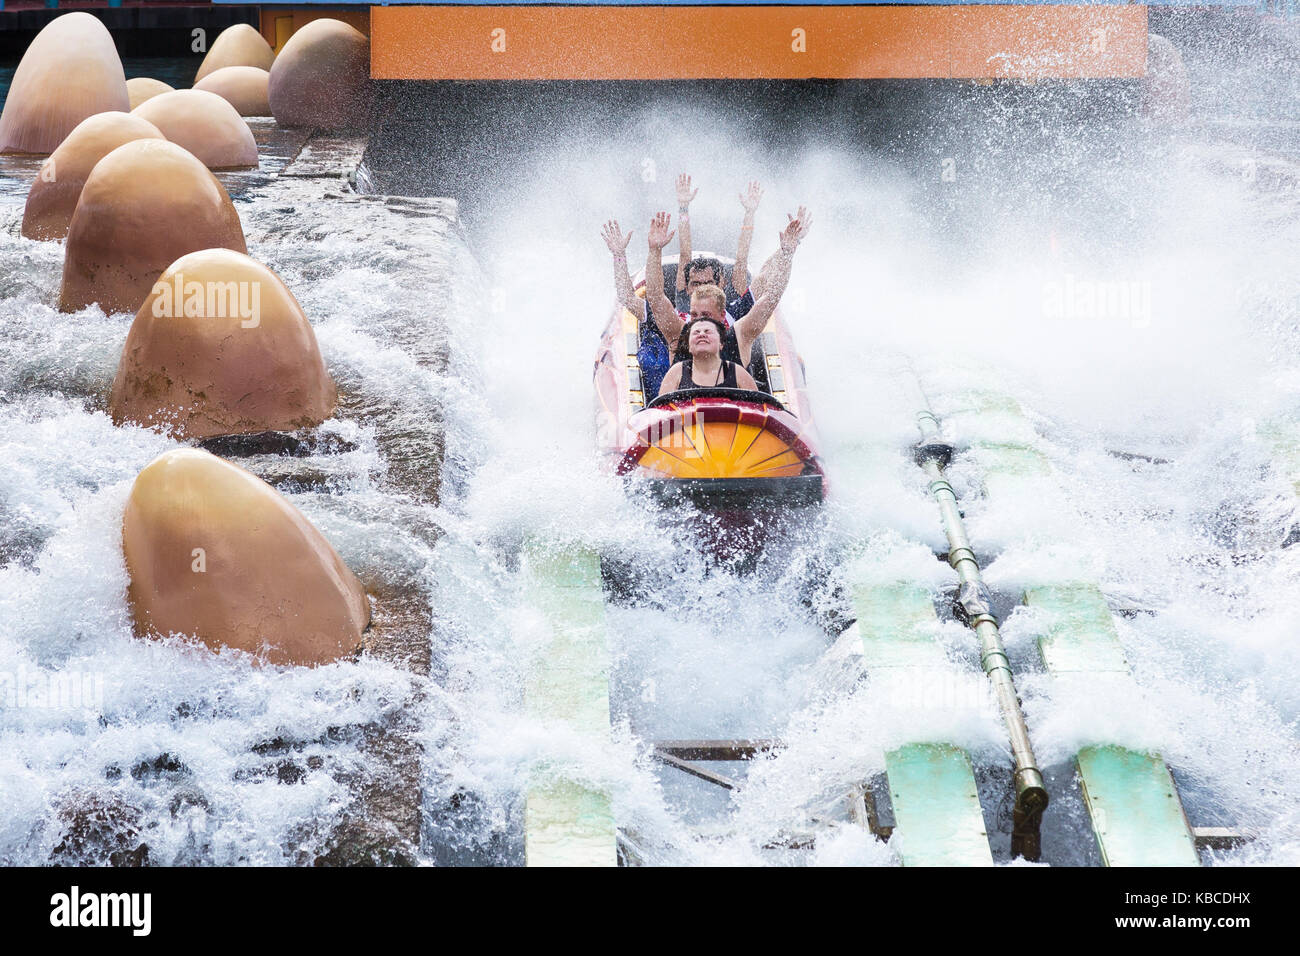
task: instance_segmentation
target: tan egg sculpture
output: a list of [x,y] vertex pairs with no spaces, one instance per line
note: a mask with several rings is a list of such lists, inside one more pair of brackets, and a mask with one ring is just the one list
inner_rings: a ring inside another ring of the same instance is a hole
[[322,18],[307,23],[285,43],[270,71],[269,100],[275,120],[282,125],[336,129],[366,125],[370,103],[369,39],[350,25],[334,19]]
[[231,66],[212,72],[195,84],[194,89],[206,91],[220,96],[232,105],[241,116],[271,116],[268,95],[269,72],[256,67],[242,66]]
[[12,78],[0,120],[0,153],[49,154],[88,116],[107,111],[128,111],[129,100],[123,68],[109,32],[97,18],[84,12],[72,12],[53,19],[39,32],[24,54]]
[[69,227],[59,308],[68,313],[98,302],[106,312],[137,311],[164,270],[186,253],[217,247],[247,252],[240,220],[224,188],[198,159],[175,143],[145,138],[120,146],[98,162],[87,179]]
[[126,340],[108,405],[114,422],[169,427],[180,440],[290,430],[318,425],[333,413],[337,392],[320,353],[315,335],[297,300],[274,272],[249,256],[220,247],[191,253],[177,260],[163,273],[137,314]]
[[28,238],[42,240],[62,239],[67,236],[70,222],[85,182],[96,163],[111,151],[128,142],[141,139],[164,139],[162,133],[149,122],[124,112],[104,112],[88,118],[78,125],[43,164],[28,194],[22,226],[22,235]]
[[193,635],[212,650],[228,647],[263,656],[270,664],[318,665],[349,656],[357,650],[370,617],[369,602],[359,581],[324,537],[293,504],[256,476],[205,451],[187,448],[167,452],[146,466],[136,478],[126,505],[122,529],[123,550],[129,578],[127,596],[137,636]]
[[135,109],[144,102],[158,95],[173,91],[173,87],[161,81],[152,78],[138,77],[126,80],[131,111]]
[[134,110],[132,114],[153,123],[168,140],[185,148],[211,169],[243,168],[258,165],[257,146],[251,131],[234,106],[218,94],[202,90],[175,90],[153,97]]
[[275,58],[272,48],[260,32],[249,24],[236,24],[223,30],[208,51],[195,77],[195,85],[211,73],[228,66],[250,66],[269,71]]

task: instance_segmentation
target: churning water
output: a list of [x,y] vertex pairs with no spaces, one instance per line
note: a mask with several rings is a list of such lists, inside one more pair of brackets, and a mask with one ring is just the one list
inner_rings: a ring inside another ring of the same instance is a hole
[[[400,721],[421,749],[417,779],[424,817],[417,858],[426,862],[518,862],[522,857],[521,792],[539,759],[610,791],[617,819],[649,863],[896,863],[894,851],[852,826],[833,827],[806,853],[763,848],[803,829],[846,789],[881,773],[887,749],[929,731],[971,749],[994,841],[1005,843],[1006,740],[996,714],[983,704],[975,640],[945,613],[937,634],[970,690],[954,705],[903,715],[827,663],[834,638],[819,625],[846,573],[952,587],[937,516],[908,454],[914,416],[892,373],[909,360],[959,444],[990,424],[959,414],[970,389],[1003,391],[1024,407],[1058,476],[1061,494],[980,499],[978,465],[960,454],[950,470],[993,589],[1012,600],[1023,582],[1087,574],[1110,599],[1141,695],[1124,701],[1046,674],[1033,662],[1034,616],[1015,609],[1004,627],[1040,761],[1054,772],[1044,860],[1058,864],[1094,862],[1067,762],[1078,746],[1104,741],[1160,750],[1173,769],[1193,823],[1242,826],[1256,838],[1215,863],[1300,863],[1299,654],[1291,626],[1300,593],[1293,474],[1269,437],[1300,408],[1296,200],[1240,175],[1234,154],[1111,111],[1105,99],[1041,89],[950,94],[893,116],[877,102],[822,89],[807,116],[798,98],[734,110],[703,95],[548,104],[530,115],[528,135],[478,122],[458,177],[419,158],[457,153],[456,132],[398,95],[368,157],[381,193],[465,194],[466,234],[430,204],[342,194],[340,187],[250,178],[235,190],[251,253],[279,272],[305,307],[345,399],[325,431],[337,440],[301,459],[249,459],[324,531],[372,593],[428,601],[429,676],[371,657],[312,670],[261,668],[244,658],[131,638],[119,537],[122,508],[135,473],[174,442],[145,429],[112,427],[103,403],[131,317],[56,311],[62,247],[20,239],[22,189],[6,189],[0,306],[0,671],[41,692],[0,702],[0,862],[99,859],[145,844],[158,863],[306,863],[324,852],[386,766],[361,729]],[[702,190],[692,210],[695,246],[731,253],[741,214],[736,195],[751,178],[765,184],[752,265],[769,255],[786,214],[806,203],[816,220],[797,257],[786,313],[806,363],[832,498],[820,514],[784,529],[757,573],[735,574],[696,545],[694,523],[631,498],[593,459],[591,360],[611,303],[610,262],[598,229],[611,216],[634,232],[629,258],[642,256],[650,214],[675,207],[671,180],[684,169]],[[644,578],[642,601],[608,607],[612,728],[596,743],[529,716],[521,688],[539,644],[537,613],[521,601],[518,550],[529,540],[594,549]],[[784,753],[728,772],[748,780],[735,796],[656,766],[648,752],[653,739],[781,737]],[[81,706],[51,698],[56,677],[88,676]],[[869,470],[853,467],[866,446],[887,449]]]

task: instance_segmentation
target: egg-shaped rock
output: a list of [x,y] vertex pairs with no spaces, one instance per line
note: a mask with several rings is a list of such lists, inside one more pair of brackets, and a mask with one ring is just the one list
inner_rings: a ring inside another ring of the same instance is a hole
[[337,392],[323,360],[311,326],[294,296],[275,273],[249,256],[220,247],[192,253],[178,259],[162,275],[139,310],[127,337],[108,403],[114,422],[169,427],[177,438],[187,439],[288,430],[317,425],[333,413]]
[[12,78],[0,117],[0,153],[50,154],[81,121],[100,112],[129,110],[129,100],[123,68],[110,34],[98,18],[84,12],[72,12],[53,19],[38,33],[24,54]]
[[210,92],[220,96],[232,105],[241,116],[271,116],[268,95],[269,72],[256,67],[242,66],[231,66],[214,71],[195,84],[194,89]]
[[77,126],[44,163],[29,191],[23,218],[22,233],[27,238],[42,240],[62,239],[66,237],[71,219],[85,182],[94,166],[107,154],[125,143],[141,139],[164,139],[162,133],[147,121],[123,112],[106,112],[89,117]]
[[334,19],[322,18],[310,22],[293,34],[280,51],[270,71],[269,99],[273,114],[280,125],[335,129],[366,125],[370,104],[369,39],[350,25]]
[[187,149],[211,169],[243,168],[258,165],[257,146],[251,131],[234,106],[221,96],[205,90],[175,90],[152,98],[131,112],[154,124],[167,139]]
[[131,110],[135,109],[144,102],[158,95],[173,91],[173,87],[159,80],[146,77],[129,78],[126,82]]
[[186,253],[217,247],[247,252],[242,227],[226,190],[200,161],[180,146],[163,140],[140,139],[116,148],[95,165],[85,183],[69,226],[60,300],[61,311],[75,311],[96,302],[107,312],[137,311],[164,270]]
[[217,70],[231,66],[250,66],[269,71],[275,58],[272,48],[260,32],[249,24],[236,24],[223,30],[210,47],[195,76],[195,84]]
[[357,650],[370,617],[369,602],[360,583],[327,540],[294,505],[256,476],[205,451],[187,448],[166,452],[139,472],[129,495],[122,524],[123,549],[129,580],[127,595],[136,635],[143,637],[193,636],[213,650],[229,647],[252,653],[275,665],[319,665],[349,656]]

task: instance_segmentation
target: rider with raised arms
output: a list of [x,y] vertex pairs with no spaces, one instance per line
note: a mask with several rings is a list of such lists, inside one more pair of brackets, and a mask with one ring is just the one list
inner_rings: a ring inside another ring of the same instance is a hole
[[780,249],[772,258],[771,275],[753,306],[742,318],[732,323],[726,309],[726,295],[715,286],[705,295],[705,287],[697,287],[691,294],[689,317],[678,313],[664,291],[662,260],[662,251],[675,233],[669,230],[671,218],[667,212],[657,213],[650,225],[645,285],[646,301],[651,315],[666,343],[678,341],[687,318],[708,316],[723,324],[725,331],[721,354],[723,358],[745,366],[742,356],[748,357],[753,345],[768,323],[789,281],[795,250],[808,231],[810,219],[805,208],[800,206],[797,216],[791,216],[786,228],[779,234]]
[[[713,315],[710,309],[702,308],[683,326],[678,345],[678,360],[664,376],[659,391],[660,395],[675,391],[705,388],[736,388],[753,390],[757,388],[753,379],[741,364],[723,359],[722,352],[726,332],[724,323]],[[722,290],[715,286],[706,286],[705,291],[695,302],[700,305],[712,295],[722,298]]]
[[708,257],[693,258],[690,231],[689,206],[699,189],[691,190],[691,176],[682,173],[677,179],[679,262],[676,272],[674,302],[680,312],[689,312],[690,292],[700,285],[712,284],[723,288],[727,296],[727,310],[732,321],[743,317],[754,304],[754,296],[749,287],[748,259],[752,237],[755,213],[762,197],[762,189],[758,181],[751,181],[746,192],[738,196],[745,211],[738,242],[735,262],[729,277],[719,259]]

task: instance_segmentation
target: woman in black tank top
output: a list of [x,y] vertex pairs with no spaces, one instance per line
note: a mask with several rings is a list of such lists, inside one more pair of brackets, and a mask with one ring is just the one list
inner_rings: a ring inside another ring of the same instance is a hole
[[753,379],[741,365],[723,358],[722,352],[727,330],[722,322],[710,317],[699,317],[687,322],[682,331],[678,344],[678,354],[687,353],[666,374],[660,386],[659,394],[696,389],[723,388],[755,390],[756,386]]
[[696,388],[721,387],[726,388],[737,388],[736,363],[729,361],[721,360],[716,379],[712,384],[702,384],[694,380],[693,359],[689,356],[682,361],[681,380],[676,389],[680,391]]

